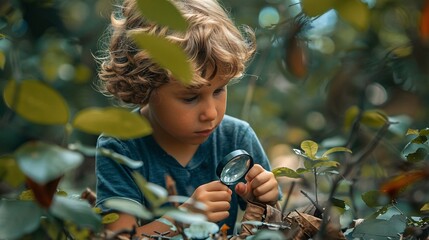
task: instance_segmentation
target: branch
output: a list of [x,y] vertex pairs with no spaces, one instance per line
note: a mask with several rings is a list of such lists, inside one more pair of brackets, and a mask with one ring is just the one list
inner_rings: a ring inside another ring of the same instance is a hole
[[[339,175],[334,179],[331,190],[329,196],[329,200],[326,207],[326,212],[330,212],[332,205],[330,201],[333,197],[339,185],[339,182],[345,178],[345,177],[351,173],[355,166],[363,163],[369,155],[379,145],[380,141],[387,131],[392,122],[388,122],[382,126],[378,131],[376,135],[360,154],[357,155],[356,160],[352,161],[351,163],[347,165],[343,173]],[[328,220],[329,214],[325,214],[323,218],[322,224],[320,228],[319,237],[318,239],[324,239],[325,235],[325,230]]]

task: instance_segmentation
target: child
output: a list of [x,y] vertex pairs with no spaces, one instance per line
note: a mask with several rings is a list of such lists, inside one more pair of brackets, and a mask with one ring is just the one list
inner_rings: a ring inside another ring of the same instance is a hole
[[[99,76],[103,92],[124,102],[139,105],[137,112],[149,120],[153,130],[152,135],[130,140],[121,140],[101,135],[96,146],[107,148],[136,160],[143,162],[143,166],[136,170],[132,170],[100,155],[96,159],[97,191],[97,205],[105,211],[110,211],[102,206],[105,200],[115,198],[125,199],[145,205],[145,199],[131,176],[132,171],[137,171],[143,175],[147,181],[166,187],[164,175],[168,174],[175,180],[178,195],[187,196],[206,205],[205,215],[209,221],[229,225],[231,234],[235,224],[239,205],[243,209],[248,200],[272,205],[276,204],[280,194],[277,181],[271,172],[269,162],[254,132],[246,122],[225,115],[227,92],[227,86],[231,80],[241,76],[248,61],[255,51],[254,36],[250,30],[250,41],[246,40],[228,17],[226,13],[216,0],[176,0],[172,1],[189,23],[188,31],[184,34],[169,31],[144,19],[140,14],[136,5],[136,0],[124,0],[120,19],[112,16],[112,31],[109,50],[109,56],[102,61]],[[136,29],[165,37],[181,45],[187,54],[195,70],[193,82],[186,86],[172,77],[167,70],[161,68],[153,62],[145,51],[137,48],[131,39],[127,38],[127,31]],[[255,163],[246,176],[246,183],[240,183],[230,189],[221,183],[216,175],[216,166],[227,154],[238,149],[243,149],[253,157]],[[137,235],[170,231],[170,236],[177,234],[161,221],[154,221],[137,227]],[[138,221],[132,216],[121,212],[119,220],[107,226],[109,230],[131,229]]]

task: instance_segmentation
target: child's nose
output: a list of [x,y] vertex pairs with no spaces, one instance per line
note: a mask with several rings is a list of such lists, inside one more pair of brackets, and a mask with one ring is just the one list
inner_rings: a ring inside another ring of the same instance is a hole
[[218,113],[217,110],[216,105],[214,100],[208,100],[202,106],[202,111],[200,117],[201,121],[211,121],[216,119]]

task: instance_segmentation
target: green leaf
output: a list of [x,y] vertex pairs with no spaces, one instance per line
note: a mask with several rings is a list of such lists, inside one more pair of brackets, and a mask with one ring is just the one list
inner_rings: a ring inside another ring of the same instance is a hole
[[140,48],[145,50],[149,53],[153,60],[157,63],[162,67],[169,70],[175,78],[185,84],[189,84],[193,78],[193,69],[184,50],[179,46],[162,37],[152,35],[141,32],[131,32],[130,36]]
[[179,210],[180,209],[174,209],[176,210],[172,210],[165,213],[165,215],[169,216],[175,220],[176,221],[186,224],[190,224],[200,222],[205,222],[207,218],[206,217],[206,216],[202,214]]
[[56,195],[52,204],[49,210],[53,215],[65,221],[69,221],[73,223],[82,228],[88,228],[95,231],[99,231],[102,226],[101,221],[101,217],[92,210],[92,208],[87,201],[71,198]]
[[105,206],[112,209],[117,210],[120,212],[127,213],[145,220],[150,220],[154,218],[153,214],[149,211],[142,205],[132,201],[125,199],[115,198],[111,198],[113,199],[109,199],[104,203],[104,207]]
[[171,231],[177,231],[177,227],[171,222],[165,218],[161,217],[162,218],[158,218],[157,221],[161,222],[166,225],[169,226]]
[[143,16],[150,20],[155,22],[160,25],[167,26],[173,29],[184,32],[187,29],[188,25],[187,21],[184,19],[182,15],[178,10],[175,5],[173,5],[171,1],[167,0],[138,0],[137,3],[139,9]]
[[219,227],[216,223],[205,221],[201,222],[195,222],[190,224],[189,228],[185,229],[184,232],[185,232],[187,237],[191,239],[212,239],[213,234],[215,234],[219,232]]
[[422,129],[419,131],[419,135],[424,136],[422,135],[427,136],[429,135],[429,128],[424,128],[426,129]]
[[295,171],[299,174],[303,174],[304,173],[311,172],[312,170],[310,165],[310,168],[299,168]]
[[[315,162],[316,164],[316,160],[306,159],[308,158],[304,159],[304,166],[305,168],[310,170],[313,171],[313,166]],[[319,161],[321,160],[317,160],[317,162]],[[297,173],[299,173],[298,170]]]
[[317,0],[301,0],[301,5],[303,12],[307,15],[311,17],[316,17],[323,14],[331,9],[333,9],[337,1],[335,0],[321,0],[323,1]]
[[347,152],[351,153],[353,152],[349,149],[344,147],[336,147],[332,148],[323,153],[323,156],[322,154],[321,158],[325,158],[326,157],[330,154],[334,153],[335,152]]
[[337,2],[337,4],[335,7],[336,10],[342,19],[343,19],[358,30],[362,31],[366,31],[368,29],[370,22],[370,11],[367,5],[360,0],[342,0]]
[[403,215],[393,215],[389,220],[377,219],[367,219],[362,222],[356,226],[353,232],[352,237],[364,239],[384,240],[385,239],[399,239],[398,234],[403,232],[406,227],[406,217]]
[[304,152],[299,149],[293,149],[294,153],[305,158],[309,157],[304,153]]
[[421,160],[425,159],[429,149],[429,147],[428,143],[421,144],[415,143],[412,142],[414,141],[410,141],[404,148],[401,153],[402,157],[408,161],[413,162],[417,162]]
[[408,162],[416,163],[417,162],[424,160],[428,154],[428,153],[427,149],[423,148],[418,148],[416,151],[416,152],[408,154],[407,157],[406,156]]
[[318,144],[315,142],[310,140],[306,140],[302,142],[300,146],[301,146],[301,148],[306,154],[310,159],[316,159],[316,157],[315,156],[318,150]]
[[152,207],[156,208],[160,206],[167,201],[167,197],[165,194],[159,195],[158,196],[159,192],[155,191],[153,191],[152,183],[148,183],[146,180],[140,173],[136,172],[132,172],[132,175],[139,188],[142,192],[145,199],[149,202]]
[[[277,240],[281,240],[285,239],[285,235],[280,231],[279,230],[277,231],[269,230],[270,227],[265,227],[260,230],[257,231],[252,239],[258,240],[265,239]],[[272,228],[277,229],[275,228],[280,228],[280,226],[275,226],[278,224],[274,224],[274,226],[270,228]],[[289,228],[288,224],[283,227],[288,228]],[[262,225],[266,225],[270,223],[265,223]],[[271,225],[273,225],[272,223]]]
[[272,170],[272,171],[276,178],[277,177],[286,177],[295,178],[299,178],[301,177],[298,173],[291,169],[286,167],[280,167]]
[[[42,218],[41,221],[41,226],[40,226],[38,231],[37,232],[32,234],[32,238],[37,239],[43,238],[50,239],[63,240],[67,240],[67,239],[63,231],[64,231],[63,227],[58,224],[52,224],[52,221],[50,221],[46,218]],[[42,236],[38,238],[37,235],[38,233],[40,236],[40,229],[43,229],[44,232]]]
[[325,168],[334,167],[338,167],[340,165],[339,162],[330,160],[314,160],[316,161],[312,161],[312,167],[314,168],[327,167]]
[[411,141],[413,143],[421,144],[425,143],[428,139],[427,136],[423,135],[420,135],[418,136]]
[[147,184],[148,189],[156,195],[158,199],[165,199],[165,201],[168,197],[168,193],[166,189],[156,184],[149,182]]
[[65,149],[55,145],[52,145],[41,142],[29,142],[16,149],[15,156],[22,172],[35,182],[42,185],[61,176],[80,165],[83,160],[83,156],[79,153]]
[[144,164],[143,163],[142,161],[138,161],[131,159],[126,156],[119,154],[109,149],[104,148],[100,148],[96,150],[102,155],[108,157],[117,162],[121,164],[124,164],[133,169],[135,169],[140,167]]
[[68,146],[69,149],[74,151],[78,151],[85,155],[86,156],[95,156],[97,151],[97,148],[95,147],[85,146],[80,143],[81,142],[77,142],[75,143],[70,143]]
[[19,167],[16,161],[13,156],[4,156],[0,157],[0,180],[5,182],[9,184],[9,185],[13,187],[17,187],[22,184],[23,184],[25,180],[25,176],[19,168]]
[[17,239],[26,234],[31,233],[37,229],[40,224],[40,219],[42,215],[43,211],[35,202],[30,201],[8,200],[2,199],[0,202],[0,239]]
[[339,199],[335,198],[331,198],[331,200],[330,200],[333,206],[335,206],[344,210],[346,209],[346,205],[344,200]]
[[16,81],[10,81],[6,86],[4,92],[4,98],[8,107],[15,111],[24,118],[34,123],[51,125],[56,124],[67,124],[69,117],[69,110],[66,102],[58,92],[52,88],[36,80],[26,80],[17,85]]
[[152,132],[149,122],[141,115],[121,108],[111,107],[106,108],[88,108],[81,111],[76,115],[72,123],[73,127],[85,132],[92,134],[102,134],[119,138],[120,139],[128,139],[146,136]]
[[386,196],[379,191],[375,190],[371,191],[369,191],[362,194],[362,199],[368,207],[377,207],[386,205],[388,202],[388,200]]
[[121,164],[124,164],[133,169],[139,168],[143,165],[143,161],[138,161],[131,159],[128,157],[115,152],[109,149],[104,148],[100,148],[85,146],[80,143],[76,143],[72,144],[68,144],[70,145],[68,146],[70,150],[75,150],[83,153],[84,155],[89,156],[95,156],[96,154],[97,153],[103,156],[108,157],[117,162]]

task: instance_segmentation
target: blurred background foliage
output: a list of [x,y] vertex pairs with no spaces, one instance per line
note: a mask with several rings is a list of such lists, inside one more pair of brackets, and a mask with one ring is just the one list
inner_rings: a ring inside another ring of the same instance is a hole
[[[400,153],[408,140],[405,135],[408,128],[421,129],[427,127],[429,118],[427,108],[428,101],[429,51],[429,18],[428,1],[420,0],[407,1],[395,0],[331,0],[327,1],[305,0],[224,0],[222,2],[238,25],[245,24],[256,30],[258,50],[243,79],[230,87],[227,113],[246,120],[253,126],[271,159],[274,167],[285,166],[296,168],[299,164],[292,150],[303,140],[311,139],[325,148],[344,145],[349,137],[349,126],[345,126],[346,110],[357,105],[361,110],[378,109],[399,123],[391,127],[389,133],[370,157],[372,160],[359,167],[363,185],[370,184],[367,188],[375,188],[374,176],[383,180],[403,165]],[[94,90],[97,68],[94,56],[98,56],[105,46],[103,38],[115,2],[103,0],[2,0],[0,4],[0,84],[2,94],[8,80],[14,79],[19,81],[36,79],[49,84],[64,96],[72,114],[87,107],[112,105],[109,100]],[[11,111],[2,100],[0,104],[0,154],[9,153],[27,141],[35,139],[57,144],[77,141],[94,146],[97,136],[77,131],[68,136],[63,126],[48,126],[31,123]],[[78,191],[95,185],[93,159],[89,157],[83,164],[63,180],[62,187]],[[352,149],[364,146],[375,133],[373,128],[364,125],[355,136],[356,144]],[[423,201],[425,188],[421,187],[414,195]]]

